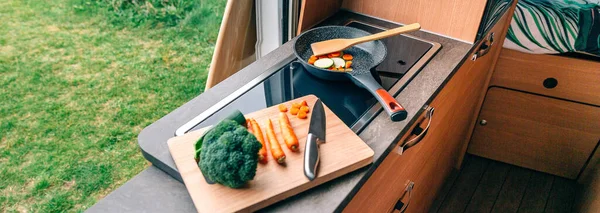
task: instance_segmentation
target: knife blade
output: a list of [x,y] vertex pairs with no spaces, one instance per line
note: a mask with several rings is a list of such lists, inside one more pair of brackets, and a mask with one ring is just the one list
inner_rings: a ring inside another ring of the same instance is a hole
[[316,178],[319,161],[319,144],[325,142],[326,137],[326,117],[323,105],[320,99],[317,99],[312,110],[311,121],[310,119],[309,129],[307,137],[305,146],[304,159],[304,173],[307,178],[312,181]]

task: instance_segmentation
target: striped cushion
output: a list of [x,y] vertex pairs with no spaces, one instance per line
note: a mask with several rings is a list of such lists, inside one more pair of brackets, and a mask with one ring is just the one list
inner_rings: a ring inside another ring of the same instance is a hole
[[507,48],[529,53],[545,54],[550,53],[584,52],[600,56],[600,0],[519,0],[513,16],[506,40],[503,46]]

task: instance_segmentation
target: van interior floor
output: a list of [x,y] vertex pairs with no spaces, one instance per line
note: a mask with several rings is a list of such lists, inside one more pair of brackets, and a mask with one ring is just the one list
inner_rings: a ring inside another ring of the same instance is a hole
[[576,195],[576,181],[492,160],[467,154],[462,169],[453,171],[447,179],[438,196],[432,205],[430,212],[449,212],[453,213],[460,212],[571,212]]

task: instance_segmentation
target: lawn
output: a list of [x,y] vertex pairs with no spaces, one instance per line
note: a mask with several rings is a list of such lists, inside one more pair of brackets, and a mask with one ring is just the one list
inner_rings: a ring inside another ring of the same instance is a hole
[[78,212],[86,209],[150,165],[142,157],[137,144],[137,135],[146,126],[202,92],[226,0],[199,2],[185,17],[181,15],[176,21],[159,19],[147,21],[124,10],[119,14],[99,0],[1,0],[0,6],[0,212]]

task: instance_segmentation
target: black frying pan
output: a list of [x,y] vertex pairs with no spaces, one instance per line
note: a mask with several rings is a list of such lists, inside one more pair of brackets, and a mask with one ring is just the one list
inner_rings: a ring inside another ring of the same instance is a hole
[[307,71],[318,78],[335,81],[351,80],[357,85],[369,91],[379,102],[390,116],[392,121],[399,121],[404,120],[407,116],[407,112],[373,77],[370,70],[383,61],[386,56],[387,52],[385,45],[379,40],[372,41],[359,44],[345,50],[343,52],[353,55],[352,71],[347,72],[335,71],[319,68],[308,63],[307,61],[313,53],[310,47],[310,43],[339,38],[353,38],[371,35],[370,33],[355,28],[342,26],[326,26],[312,29],[301,34],[294,43],[295,54]]

